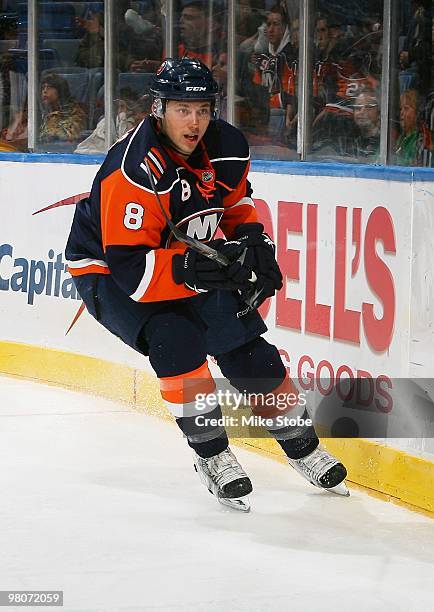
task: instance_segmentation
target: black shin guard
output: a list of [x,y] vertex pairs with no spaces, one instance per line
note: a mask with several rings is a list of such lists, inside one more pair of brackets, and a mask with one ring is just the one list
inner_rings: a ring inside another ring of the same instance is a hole
[[191,423],[187,422],[194,420],[194,417],[187,418],[183,417],[184,418],[177,418],[176,423],[186,437],[189,446],[202,458],[208,458],[217,455],[228,447],[229,442],[225,431],[219,429],[216,433],[217,437],[213,437],[212,439],[201,442],[195,440],[191,435]]
[[217,405],[212,411],[204,414],[199,414],[200,420],[195,416],[176,418],[176,422],[186,438],[189,445],[200,456],[204,458],[208,458],[220,453],[227,448],[229,443],[226,432],[223,426],[212,424],[222,420],[222,414],[220,406]]
[[282,440],[277,439],[277,441],[287,456],[292,459],[299,459],[308,455],[316,449],[319,443],[319,440],[313,427],[309,427],[303,434],[303,435],[299,437]]

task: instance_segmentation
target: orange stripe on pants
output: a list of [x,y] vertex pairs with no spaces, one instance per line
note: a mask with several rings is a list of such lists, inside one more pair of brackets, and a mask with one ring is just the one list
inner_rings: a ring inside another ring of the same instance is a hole
[[196,399],[198,394],[205,394],[212,393],[215,389],[215,382],[209,370],[208,364],[206,360],[200,367],[193,371],[171,377],[164,377],[160,378],[160,391],[163,398],[169,402],[179,404],[192,402]]
[[[298,405],[299,392],[293,382],[289,377],[287,372],[285,377],[281,384],[271,392],[264,394],[255,394],[260,397],[253,397],[249,398],[253,414],[265,418],[272,418],[289,413],[292,410]],[[279,407],[282,402],[285,402],[285,406]]]

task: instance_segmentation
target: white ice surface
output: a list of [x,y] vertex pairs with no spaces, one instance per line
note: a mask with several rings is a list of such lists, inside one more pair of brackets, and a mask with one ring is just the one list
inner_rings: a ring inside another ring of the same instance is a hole
[[426,611],[434,609],[434,523],[430,518],[353,491],[350,498],[340,498],[311,487],[288,467],[238,448],[235,452],[253,480],[252,512],[246,515],[222,508],[201,484],[193,470],[190,452],[175,425],[135,412],[113,402],[22,380],[0,377],[0,590],[64,590],[64,611],[129,611],[223,612],[326,611]]

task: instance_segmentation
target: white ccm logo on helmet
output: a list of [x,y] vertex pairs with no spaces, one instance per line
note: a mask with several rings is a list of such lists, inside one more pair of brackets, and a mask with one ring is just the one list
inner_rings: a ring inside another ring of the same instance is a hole
[[186,91],[206,91],[206,87],[200,86],[187,86],[186,89]]

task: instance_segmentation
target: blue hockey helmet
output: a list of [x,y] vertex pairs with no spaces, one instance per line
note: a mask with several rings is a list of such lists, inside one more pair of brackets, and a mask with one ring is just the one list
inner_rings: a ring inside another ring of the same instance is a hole
[[169,58],[164,61],[157,70],[151,85],[150,91],[154,98],[164,100],[208,100],[215,103],[217,101],[219,93],[219,87],[208,67],[199,60],[195,58],[184,57],[180,59],[175,59]]

